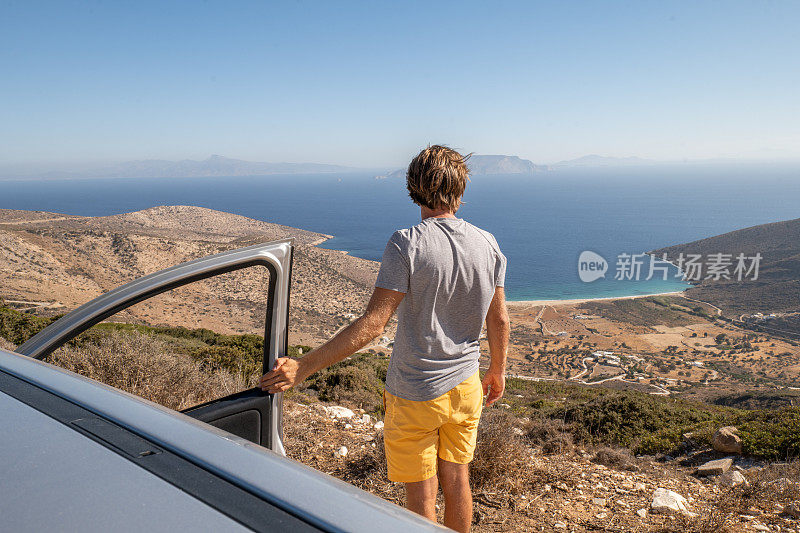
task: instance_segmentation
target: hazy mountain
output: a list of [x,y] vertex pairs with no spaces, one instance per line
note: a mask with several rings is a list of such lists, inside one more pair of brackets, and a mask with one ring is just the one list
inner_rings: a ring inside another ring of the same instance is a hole
[[561,161],[552,165],[553,168],[588,167],[604,167],[627,166],[649,165],[655,162],[637,157],[622,157],[624,158],[602,156],[594,154],[590,154],[576,159]]
[[240,176],[278,174],[350,172],[358,169],[342,166],[312,163],[284,163],[252,162],[214,155],[202,161],[190,160],[173,161],[163,160],[144,160],[124,162],[107,166],[60,171],[54,171],[35,174],[36,177],[50,178],[73,177],[91,178],[188,177]]
[[[519,158],[518,156],[500,155],[472,155],[467,162],[469,168],[472,175],[520,174],[521,175],[532,175],[543,171],[550,170],[548,166],[535,164],[529,160]],[[376,179],[395,178],[405,178],[407,168],[401,168],[380,176],[376,176]]]

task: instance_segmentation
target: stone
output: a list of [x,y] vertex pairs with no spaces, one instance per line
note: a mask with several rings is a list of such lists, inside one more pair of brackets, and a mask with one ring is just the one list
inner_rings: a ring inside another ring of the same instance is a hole
[[800,519],[800,504],[796,502],[792,502],[785,506],[782,513],[796,519]]
[[345,457],[348,453],[348,449],[346,446],[342,446],[334,453],[339,457]]
[[324,408],[328,415],[334,418],[352,418],[356,415],[352,410],[341,406],[328,406]]
[[658,488],[654,491],[653,500],[651,504],[651,512],[659,514],[671,514],[676,513],[685,514],[689,513],[687,502],[683,496],[671,490],[662,488]]
[[793,487],[793,482],[787,478],[783,477],[784,478],[779,478],[768,483],[768,485],[774,485],[776,490],[780,491],[784,491],[789,489]]
[[724,453],[729,453],[742,454],[742,445],[740,436],[738,434],[738,428],[731,426],[726,426],[717,430],[714,434],[712,440],[712,446],[716,451]]
[[602,506],[606,506],[607,502],[606,499],[602,498],[594,498],[593,497],[592,502],[594,505]]
[[724,458],[722,459],[712,460],[698,467],[696,471],[696,475],[703,476],[720,475],[726,473],[731,467],[733,463],[733,458]]
[[553,527],[557,529],[567,529],[567,525],[563,522],[555,522],[555,523]]
[[769,527],[757,522],[754,522],[751,526],[754,530],[758,531],[767,532],[771,531]]
[[647,517],[647,510],[644,508],[637,510],[636,513],[639,517],[643,519]]
[[372,420],[370,416],[371,415],[365,414],[364,413],[358,421],[364,424],[370,424]]
[[382,430],[384,427],[384,422],[382,421],[378,421],[374,424],[374,428],[377,430]]
[[717,483],[722,486],[731,488],[736,487],[741,485],[745,486],[749,486],[749,482],[747,480],[741,472],[735,470],[731,470],[719,476]]

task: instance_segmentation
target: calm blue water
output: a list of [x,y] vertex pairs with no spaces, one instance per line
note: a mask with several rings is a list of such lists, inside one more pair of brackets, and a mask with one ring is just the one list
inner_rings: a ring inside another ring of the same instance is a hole
[[[614,281],[614,267],[618,253],[639,253],[664,246],[690,241],[757,224],[800,217],[800,172],[798,168],[780,167],[713,168],[676,166],[659,168],[552,171],[535,177],[477,176],[470,182],[459,216],[494,233],[509,261],[506,289],[511,300],[620,296],[678,290],[687,286],[678,280]],[[129,212],[159,205],[196,205],[337,236],[324,245],[329,248],[342,249],[367,259],[379,259],[387,239],[396,228],[414,225],[419,219],[419,212],[406,195],[403,181],[375,180],[367,174],[214,178],[100,179],[45,181],[0,181],[0,208],[38,210],[92,216]],[[584,249],[602,254],[611,264],[605,279],[583,284],[577,276],[577,258]]]

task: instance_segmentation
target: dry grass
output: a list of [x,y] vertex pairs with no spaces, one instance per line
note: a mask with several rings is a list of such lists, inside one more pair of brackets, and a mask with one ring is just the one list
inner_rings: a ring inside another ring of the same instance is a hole
[[530,467],[529,463],[530,451],[514,429],[519,420],[507,411],[499,408],[487,408],[482,414],[479,426],[476,452],[470,467],[470,479],[474,492],[501,490],[505,492],[514,493],[521,491],[526,483]]
[[784,507],[789,504],[800,501],[800,462],[795,461],[791,463],[773,464],[746,476],[750,484],[725,490],[719,496],[706,517],[699,521],[698,530],[702,533],[714,533],[727,531],[740,520],[741,515],[760,516],[761,521],[768,524],[779,519],[779,515],[775,513],[776,506]]
[[544,455],[565,453],[573,449],[574,445],[572,431],[568,424],[564,423],[562,420],[542,417],[531,420],[527,425],[526,435],[532,444],[540,447]]
[[168,344],[156,337],[136,332],[111,332],[98,339],[97,343],[76,348],[67,346],[58,349],[47,360],[53,364],[172,409],[181,409],[243,390],[247,384],[240,378],[225,371],[202,371],[200,364],[188,356],[172,352]]
[[636,464],[637,460],[627,449],[604,447],[600,447],[595,451],[595,455],[592,460],[594,463],[599,464],[619,470],[637,471],[638,467]]

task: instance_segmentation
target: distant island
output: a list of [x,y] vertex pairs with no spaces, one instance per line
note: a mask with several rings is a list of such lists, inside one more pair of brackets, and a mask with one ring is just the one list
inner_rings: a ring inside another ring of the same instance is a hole
[[363,170],[350,167],[317,163],[253,162],[230,158],[218,155],[213,155],[201,161],[187,159],[178,161],[160,160],[142,160],[130,161],[104,166],[100,166],[61,171],[51,171],[29,176],[48,179],[67,178],[149,178],[172,177],[212,177],[253,176],[277,174],[302,174],[348,172]]
[[[523,159],[517,156],[505,155],[471,155],[467,163],[472,175],[486,175],[509,174],[530,175],[549,170],[549,166],[536,164],[529,160]],[[384,179],[403,178],[406,174],[406,168],[401,168],[382,175],[376,176],[376,179]]]
[[615,157],[603,156],[595,154],[591,154],[574,159],[557,162],[550,166],[554,169],[565,168],[594,167],[610,167],[631,166],[648,165],[655,164],[655,161],[645,159],[637,157]]

